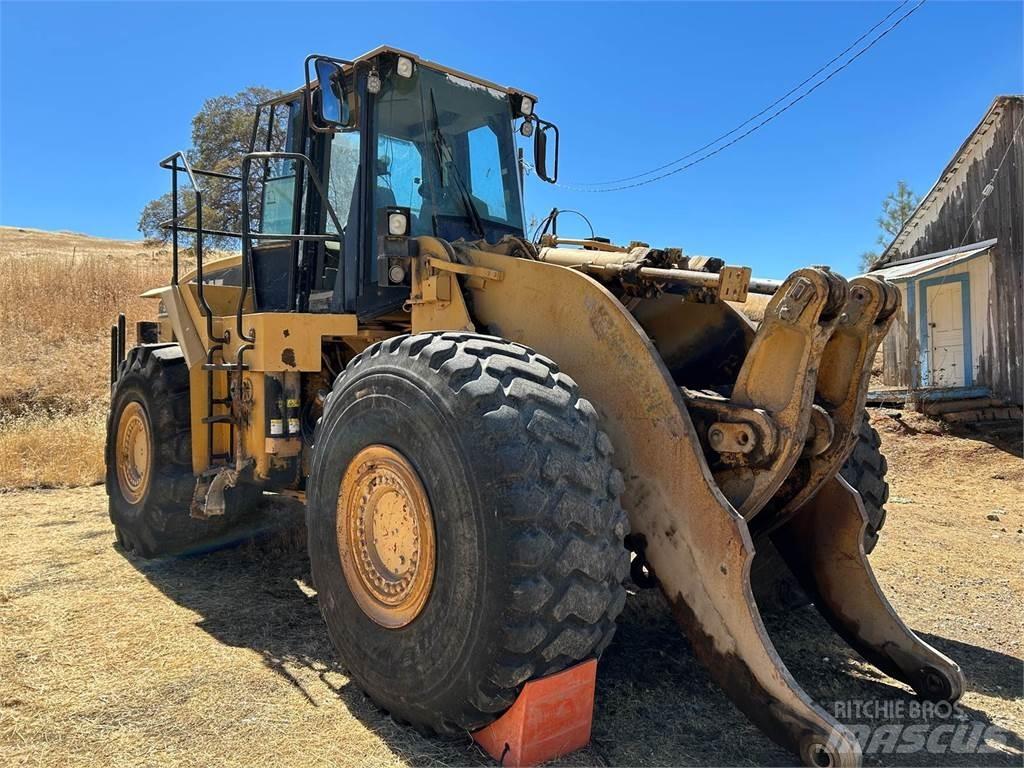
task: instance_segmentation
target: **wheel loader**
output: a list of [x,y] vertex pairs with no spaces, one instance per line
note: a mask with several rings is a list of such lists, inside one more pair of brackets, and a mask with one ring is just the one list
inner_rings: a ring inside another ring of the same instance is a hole
[[[660,587],[698,658],[736,706],[769,736],[811,766],[856,766],[862,757],[855,737],[809,697],[788,672],[765,630],[754,595],[785,570],[839,634],[868,661],[929,700],[956,701],[965,683],[958,665],[913,634],[883,596],[866,557],[881,522],[885,465],[863,411],[872,359],[898,308],[898,292],[874,276],[846,280],[822,265],[799,269],[782,282],[752,278],[750,269],[664,247],[559,235],[556,210],[532,239],[525,228],[517,132],[533,150],[532,173],[551,183],[558,175],[559,128],[537,115],[537,98],[387,46],[352,60],[310,55],[303,86],[256,109],[250,146],[235,172],[195,168],[184,151],[161,161],[171,176],[171,283],[144,294],[160,301],[156,322],[137,323],[138,345],[127,350],[124,317],[112,330],[112,390],[106,457],[110,516],[123,549],[145,557],[193,551],[244,517],[267,491],[305,502],[312,576],[328,632],[349,674],[383,710],[421,730],[451,735],[484,727],[509,708],[526,682],[601,654],[612,638],[628,584]],[[241,231],[203,228],[204,185],[227,182],[241,190]],[[203,244],[211,238],[237,237],[241,253],[204,260]],[[752,292],[770,296],[760,323],[750,322],[739,307]],[[769,554],[778,568],[751,568],[758,551]],[[179,242],[187,240],[196,266],[186,272]]]

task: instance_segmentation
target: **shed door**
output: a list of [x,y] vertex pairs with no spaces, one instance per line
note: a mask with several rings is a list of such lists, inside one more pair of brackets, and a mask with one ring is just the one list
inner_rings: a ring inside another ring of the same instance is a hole
[[928,287],[927,292],[929,355],[929,377],[931,386],[949,387],[965,385],[965,365],[962,291],[960,282],[953,282]]

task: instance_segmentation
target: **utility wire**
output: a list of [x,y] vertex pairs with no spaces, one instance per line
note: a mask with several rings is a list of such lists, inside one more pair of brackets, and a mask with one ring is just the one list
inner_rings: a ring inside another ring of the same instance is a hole
[[[986,186],[994,184],[1001,168],[1015,142],[1019,130],[1024,122],[1024,116],[1022,116],[1014,129],[1007,147],[1004,153],[995,169],[991,178]],[[975,210],[967,227],[963,238],[960,244],[961,248],[966,242],[976,219],[982,207],[988,199],[990,195],[985,195],[983,190],[982,198]]]
[[[728,142],[700,156],[686,164],[655,176],[628,184],[599,188],[593,188],[559,183],[555,185],[572,191],[591,192],[613,192],[635,188],[658,181],[686,170],[716,155],[737,143],[774,120],[806,98],[861,57],[924,5],[927,0],[921,0],[917,4],[876,37],[865,47],[806,91],[761,121]],[[664,168],[676,163],[670,163]]]
[[750,117],[730,130],[683,156],[652,169],[631,176],[600,182],[580,182],[577,186],[608,186],[632,181],[658,172],[678,164],[726,139],[747,125],[760,117],[798,91],[847,54],[910,2],[910,0],[904,0],[900,4],[866,31],[846,48],[794,87],[756,114]]

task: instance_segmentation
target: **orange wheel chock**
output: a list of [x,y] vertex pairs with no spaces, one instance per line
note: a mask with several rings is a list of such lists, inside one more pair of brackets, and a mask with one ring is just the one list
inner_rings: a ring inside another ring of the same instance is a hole
[[511,708],[493,723],[473,734],[474,740],[505,768],[534,766],[567,754],[586,746],[590,741],[597,667],[597,659],[590,659],[557,673],[527,682]]

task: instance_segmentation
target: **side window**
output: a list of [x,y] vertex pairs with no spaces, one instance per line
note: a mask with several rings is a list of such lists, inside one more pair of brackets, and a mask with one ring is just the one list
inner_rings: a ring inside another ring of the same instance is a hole
[[507,218],[506,204],[504,191],[505,185],[502,175],[502,167],[497,136],[489,126],[484,125],[468,132],[467,136],[469,152],[469,182],[472,194],[478,205],[481,201],[487,208],[480,211],[481,215],[503,219]]
[[[296,182],[296,170],[294,161],[286,160],[272,160],[270,164],[266,181],[262,191],[262,211],[261,228],[263,233],[282,234],[290,234],[294,232],[294,201]],[[301,103],[297,100],[288,104],[288,112],[285,142],[273,141],[272,146],[282,146],[289,151],[302,151],[294,149],[301,136]],[[252,175],[261,175],[263,169],[255,162],[251,168]],[[272,125],[268,128],[276,133],[284,126]],[[283,106],[277,106],[275,112],[282,110]]]
[[284,167],[272,168],[264,187],[262,232],[266,233],[281,234],[291,234],[294,209],[295,175]]
[[395,205],[409,207],[413,215],[413,234],[430,234],[417,231],[416,223],[423,204],[423,200],[419,191],[422,183],[423,166],[422,155],[418,146],[413,142],[381,134],[378,138],[375,206],[378,208]]
[[[346,226],[354,196],[359,164],[360,144],[360,133],[353,131],[333,134],[330,146],[330,158],[327,196],[342,226]],[[337,232],[333,222],[328,216],[326,223],[326,231],[332,233]]]

